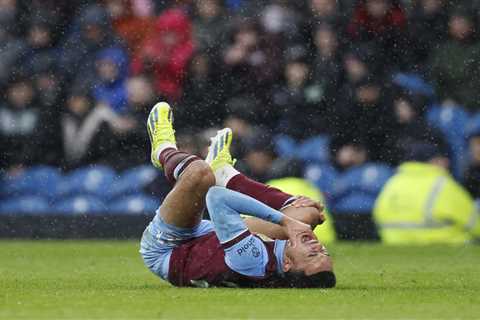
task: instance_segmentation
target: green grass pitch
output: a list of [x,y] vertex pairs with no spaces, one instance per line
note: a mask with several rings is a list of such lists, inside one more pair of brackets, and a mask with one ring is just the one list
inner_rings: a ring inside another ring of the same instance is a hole
[[341,318],[384,319],[476,319],[480,318],[480,247],[389,247],[378,245],[363,245],[337,244],[329,247],[334,258],[338,282],[337,288],[332,290],[259,289],[209,289],[175,288],[159,280],[144,267],[138,253],[138,243],[131,241],[0,241],[0,319],[243,319],[269,318],[274,319],[337,319]]

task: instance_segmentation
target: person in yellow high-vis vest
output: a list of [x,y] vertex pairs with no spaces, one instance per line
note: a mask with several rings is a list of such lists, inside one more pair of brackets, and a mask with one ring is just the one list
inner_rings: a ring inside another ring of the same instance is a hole
[[[271,186],[293,195],[299,195],[304,196],[321,203],[325,205],[325,202],[322,193],[310,182],[305,179],[297,177],[285,177],[268,181],[267,184]],[[324,243],[332,243],[336,238],[336,234],[334,228],[332,219],[325,207],[324,212],[326,218],[325,222],[315,228],[314,232],[319,239]]]
[[480,238],[480,223],[479,214],[474,202],[469,193],[458,183],[452,177],[447,170],[448,160],[440,155],[435,148],[427,144],[417,146],[416,155],[417,161],[408,161],[400,165],[396,174],[388,181],[377,199],[374,209],[374,218],[379,229],[382,240],[388,244],[430,244],[439,243],[456,244],[465,243]]

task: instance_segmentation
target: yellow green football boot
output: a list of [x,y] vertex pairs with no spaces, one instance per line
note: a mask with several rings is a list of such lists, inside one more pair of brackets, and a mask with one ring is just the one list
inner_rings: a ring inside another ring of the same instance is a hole
[[149,135],[151,146],[151,161],[154,166],[162,170],[162,166],[159,160],[159,151],[166,146],[176,147],[175,131],[173,128],[173,116],[171,108],[169,104],[165,102],[159,102],[151,109],[147,122],[147,130]]
[[215,172],[225,166],[228,165],[233,167],[236,161],[232,157],[230,153],[230,148],[232,141],[233,136],[231,128],[225,128],[218,131],[215,137],[211,138],[211,142],[207,156],[205,160],[210,166],[214,172]]

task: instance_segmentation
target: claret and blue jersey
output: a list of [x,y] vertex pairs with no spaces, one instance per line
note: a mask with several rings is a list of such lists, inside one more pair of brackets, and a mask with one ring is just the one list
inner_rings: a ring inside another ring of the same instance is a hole
[[239,213],[249,213],[265,220],[278,223],[283,215],[279,212],[270,208],[256,200],[240,193],[219,187],[212,187],[207,194],[206,199],[211,221],[203,220],[195,228],[189,229],[180,228],[165,223],[162,219],[159,208],[155,217],[146,229],[142,238],[140,251],[146,265],[152,272],[175,285],[182,286],[189,286],[208,283],[210,285],[223,285],[232,284],[250,286],[254,284],[260,284],[264,280],[282,277],[283,258],[286,240],[265,241],[250,233]]

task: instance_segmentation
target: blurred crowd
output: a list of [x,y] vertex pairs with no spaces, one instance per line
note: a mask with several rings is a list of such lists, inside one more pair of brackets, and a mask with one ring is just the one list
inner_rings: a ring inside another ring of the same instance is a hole
[[[204,156],[206,147],[216,128],[229,125],[235,132],[234,156],[238,158],[241,170],[261,181],[271,179],[279,159],[274,142],[286,137],[298,143],[319,135],[328,137],[331,162],[340,172],[367,162],[382,162],[394,167],[406,160],[422,161],[432,155],[442,155],[444,159],[436,164],[452,169],[454,149],[443,131],[426,119],[430,107],[460,109],[471,118],[480,111],[480,43],[478,38],[480,7],[479,1],[409,0],[312,0],[298,1],[276,0],[94,0],[0,0],[0,167],[10,172],[35,164],[49,164],[68,170],[94,163],[106,164],[120,170],[147,162],[149,150],[145,121],[150,108],[156,101],[167,100],[174,108],[179,147]],[[461,164],[456,167],[456,176],[475,197],[480,197],[480,127],[466,132]],[[394,81],[404,74],[411,82]],[[423,85],[411,86],[415,79]]]

